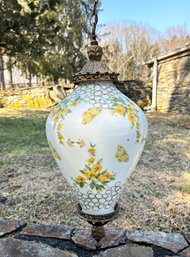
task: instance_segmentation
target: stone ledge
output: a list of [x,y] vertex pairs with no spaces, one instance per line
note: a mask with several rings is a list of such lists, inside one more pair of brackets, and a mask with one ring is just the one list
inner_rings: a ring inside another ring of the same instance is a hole
[[139,246],[131,246],[125,245],[127,246],[123,246],[112,249],[109,249],[102,253],[100,253],[99,257],[118,257],[122,256],[129,257],[153,257],[154,255],[153,251],[151,247]]
[[34,236],[48,238],[55,238],[59,239],[70,240],[72,231],[74,230],[73,228],[69,226],[53,225],[46,225],[40,224],[38,225],[29,225],[23,229],[20,233],[22,235],[30,236]]
[[26,226],[26,223],[21,221],[14,221],[0,220],[0,237],[10,234],[18,230],[24,228],[22,227]]
[[177,253],[188,246],[188,244],[184,238],[180,233],[169,233],[161,232],[141,231],[134,231],[132,232],[127,232],[126,236],[128,240],[135,242],[141,243],[145,243],[162,247],[163,248],[170,250],[175,253]]
[[[101,249],[117,246],[123,244],[125,244],[126,240],[126,232],[124,229],[118,228],[108,228],[106,229],[105,230],[105,237],[100,241],[101,245]],[[91,233],[91,231],[85,230],[78,230],[80,231],[76,231],[72,237],[72,241],[80,247],[85,248],[89,250],[96,250],[96,241],[92,238]]]
[[20,240],[12,238],[7,238],[0,240],[0,256],[3,257],[9,256],[12,257],[39,257],[77,257],[77,255],[71,252],[59,250],[60,249],[53,248],[44,244],[35,242],[29,241]]
[[[0,220],[0,256],[3,257],[7,256],[12,257],[22,256],[33,257],[33,256],[38,257],[63,257],[61,256],[70,257],[95,257],[96,244],[90,234],[90,231],[85,230],[81,230],[73,232],[75,229],[69,226],[53,225],[26,225],[26,223],[19,221],[14,221]],[[171,233],[147,231],[126,231],[121,228],[106,228],[106,236],[101,242],[102,244],[101,251],[98,256],[101,257],[129,257],[168,257],[166,256],[190,257],[190,232],[186,232],[183,236],[181,233]]]

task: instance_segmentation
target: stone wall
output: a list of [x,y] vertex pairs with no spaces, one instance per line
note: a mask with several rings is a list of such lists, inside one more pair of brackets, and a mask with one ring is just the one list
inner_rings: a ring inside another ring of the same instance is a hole
[[142,109],[148,105],[151,101],[152,93],[152,89],[147,84],[140,80],[126,80],[128,81],[123,81],[119,86],[118,84],[117,88],[128,97],[131,99],[141,107]]
[[104,237],[100,242],[100,248],[97,255],[97,242],[93,239],[89,230],[76,230],[70,226],[35,224],[30,224],[20,221],[16,221],[0,220],[0,256],[3,257],[9,256],[10,257],[77,257],[117,257],[167,257],[171,256],[180,257],[190,257],[190,232],[182,233],[171,233],[147,231],[142,231],[138,230],[134,231],[126,231],[125,229],[117,227],[106,227]]
[[[40,87],[25,88],[21,88],[13,89],[11,88],[6,90],[0,91],[0,105],[1,107],[14,108],[19,108],[38,109],[44,109],[50,107],[55,104],[57,103],[67,95],[66,91],[69,91],[64,89],[64,87],[58,86],[38,86]],[[71,91],[73,89],[67,88]]]
[[[0,107],[15,108],[41,109],[47,108],[59,102],[68,94],[72,91],[73,85],[69,84],[63,87],[59,86],[43,86],[28,88],[7,89],[7,90],[0,91]],[[151,97],[151,89],[145,85],[142,81],[136,80],[132,80],[128,81],[124,81],[120,83],[121,84],[116,87],[135,102],[142,108],[148,105],[149,101]]]
[[163,112],[173,111],[174,112],[190,113],[190,56],[184,56],[171,60],[165,60],[165,62],[159,62],[158,67],[158,75],[157,96],[157,110]]

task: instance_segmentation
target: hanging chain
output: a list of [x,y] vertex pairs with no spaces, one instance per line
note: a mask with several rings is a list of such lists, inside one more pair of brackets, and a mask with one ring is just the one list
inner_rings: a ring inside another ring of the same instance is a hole
[[94,5],[91,16],[90,18],[91,18],[92,34],[92,39],[96,41],[96,27],[98,22],[98,18],[97,11],[98,0],[95,0],[94,3]]

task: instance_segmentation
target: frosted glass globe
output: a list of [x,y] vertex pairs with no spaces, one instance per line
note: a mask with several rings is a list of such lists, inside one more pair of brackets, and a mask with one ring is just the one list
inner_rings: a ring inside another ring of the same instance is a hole
[[51,112],[47,120],[46,127],[46,131],[48,142],[54,157],[63,175],[69,184],[82,208],[83,213],[95,215],[102,215],[112,213],[122,190],[135,167],[139,159],[143,149],[148,130],[147,120],[142,110],[132,101],[118,90],[112,82],[99,81],[93,82],[83,82],[68,96],[59,103]]

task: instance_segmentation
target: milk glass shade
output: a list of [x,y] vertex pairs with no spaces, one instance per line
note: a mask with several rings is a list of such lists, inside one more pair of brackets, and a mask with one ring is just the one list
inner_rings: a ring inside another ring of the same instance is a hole
[[[92,215],[105,215],[113,212],[121,191],[135,167],[139,159],[143,149],[148,129],[146,117],[141,109],[132,101],[118,90],[111,79],[99,76],[99,79],[88,80],[88,78],[79,80],[77,88],[68,96],[59,103],[51,112],[47,120],[46,127],[46,133],[50,148],[57,163],[63,175],[73,191],[77,200],[80,204],[84,213]],[[91,63],[100,65],[101,60],[90,60]],[[97,74],[95,70],[91,70],[91,74]]]

